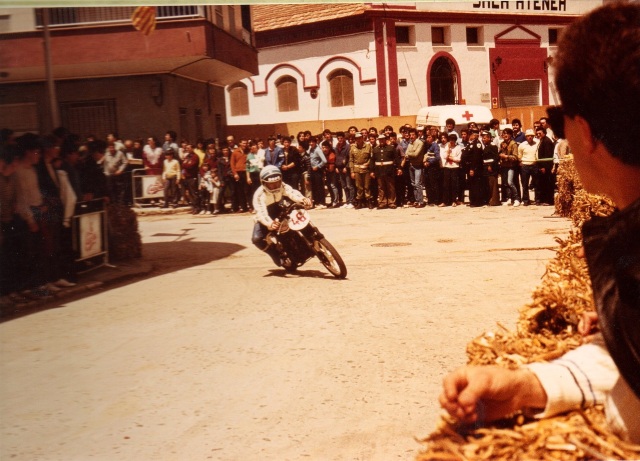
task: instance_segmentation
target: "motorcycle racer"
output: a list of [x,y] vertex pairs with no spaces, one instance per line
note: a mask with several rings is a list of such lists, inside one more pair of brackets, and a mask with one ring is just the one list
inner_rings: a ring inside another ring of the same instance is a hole
[[312,202],[298,191],[282,181],[282,173],[278,167],[271,165],[267,165],[260,171],[260,179],[262,187],[258,188],[255,192],[252,201],[255,212],[255,223],[252,236],[252,243],[259,249],[267,253],[278,267],[283,265],[278,251],[276,247],[270,244],[266,237],[269,231],[277,231],[280,226],[280,222],[275,218],[278,213],[278,205],[285,196],[294,202],[302,204],[307,208],[312,208]]

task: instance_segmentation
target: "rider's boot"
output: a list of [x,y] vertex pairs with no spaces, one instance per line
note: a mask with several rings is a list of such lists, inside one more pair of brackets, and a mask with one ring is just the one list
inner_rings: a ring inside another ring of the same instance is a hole
[[271,257],[273,261],[276,266],[282,266],[282,262],[279,251],[275,245],[269,245],[264,251]]

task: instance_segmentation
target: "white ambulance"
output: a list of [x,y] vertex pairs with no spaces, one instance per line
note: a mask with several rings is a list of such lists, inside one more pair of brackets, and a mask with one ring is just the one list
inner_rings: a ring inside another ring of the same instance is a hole
[[489,124],[490,120],[494,118],[491,111],[488,107],[477,105],[444,105],[440,106],[430,106],[422,107],[418,112],[416,118],[416,126],[438,126],[442,132],[446,127],[446,120],[451,117],[455,122],[455,130],[459,132],[461,128],[467,128],[469,122],[475,122],[480,129],[485,124]]

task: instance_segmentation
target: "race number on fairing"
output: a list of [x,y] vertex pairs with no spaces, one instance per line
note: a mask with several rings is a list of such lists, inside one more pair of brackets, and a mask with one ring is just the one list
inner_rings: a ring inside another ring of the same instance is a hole
[[300,230],[307,226],[310,220],[309,215],[306,209],[297,209],[292,211],[289,215],[289,225],[290,229],[295,230]]

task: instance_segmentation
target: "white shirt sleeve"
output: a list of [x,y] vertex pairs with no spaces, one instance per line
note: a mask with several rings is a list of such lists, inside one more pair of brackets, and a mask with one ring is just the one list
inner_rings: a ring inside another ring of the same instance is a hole
[[570,410],[580,408],[584,408],[603,403],[620,376],[616,366],[606,348],[602,336],[598,335],[592,342],[569,352],[560,358],[549,363],[534,363],[526,366],[536,374],[547,395],[547,405],[543,412],[537,416],[541,417],[550,416]]

